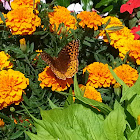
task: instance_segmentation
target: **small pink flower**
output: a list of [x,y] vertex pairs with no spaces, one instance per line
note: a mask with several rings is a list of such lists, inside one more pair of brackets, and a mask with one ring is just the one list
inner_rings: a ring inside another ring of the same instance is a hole
[[[3,7],[7,10],[11,10],[11,8],[8,1],[6,0],[1,0],[2,4],[3,2]],[[10,0],[10,4],[12,1],[14,0]]]

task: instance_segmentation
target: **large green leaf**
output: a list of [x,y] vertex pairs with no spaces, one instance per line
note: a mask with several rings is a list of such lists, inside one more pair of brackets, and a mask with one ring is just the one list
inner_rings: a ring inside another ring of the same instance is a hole
[[120,101],[121,101],[121,102],[125,100],[129,100],[136,94],[140,94],[140,85],[139,87],[140,83],[140,73],[138,79],[136,82],[132,87],[128,88],[126,88],[128,89],[123,91],[123,95]]
[[107,140],[126,140],[126,138],[124,136],[124,132],[126,127],[126,123],[127,123],[125,119],[125,117],[126,117],[123,109],[119,103],[117,102],[115,102],[114,109],[114,110],[110,112],[110,113],[105,120],[103,126],[105,136]]
[[111,110],[112,109],[108,106],[100,102],[90,99],[83,97],[83,94],[78,85],[77,78],[75,74],[74,79],[74,91],[76,98],[86,104],[96,107],[106,114],[108,114]]
[[140,95],[137,95],[129,105],[128,103],[127,109],[132,116],[133,116],[136,120],[139,114],[140,116]]
[[128,140],[140,140],[140,126],[138,126],[132,133],[130,137],[129,136]]
[[27,132],[27,135],[33,140],[38,140],[39,136],[42,140],[48,139],[49,140],[57,139],[66,140],[99,140],[101,136],[102,132],[102,124],[104,120],[102,116],[96,114],[89,109],[81,105],[77,104],[74,104],[64,109],[58,109],[58,108],[47,111],[45,111],[41,110],[41,112],[42,120],[35,120],[35,124],[37,131],[37,135]]

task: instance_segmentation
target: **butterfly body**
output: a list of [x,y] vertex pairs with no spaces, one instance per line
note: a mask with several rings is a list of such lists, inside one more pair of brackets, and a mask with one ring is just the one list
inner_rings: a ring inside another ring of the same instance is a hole
[[72,78],[74,75],[78,70],[78,63],[79,47],[79,40],[74,40],[71,42],[62,49],[58,55],[57,59],[52,57],[46,53],[41,53],[41,57],[51,68],[51,69],[56,76],[58,78],[64,80],[66,80],[66,78]]

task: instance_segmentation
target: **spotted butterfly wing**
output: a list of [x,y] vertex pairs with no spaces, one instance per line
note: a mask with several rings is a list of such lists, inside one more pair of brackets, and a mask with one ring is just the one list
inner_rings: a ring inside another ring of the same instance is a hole
[[62,49],[58,55],[58,57],[57,58],[53,58],[49,55],[48,54],[43,52],[42,54],[41,52],[41,57],[51,68],[51,69],[56,76],[58,78],[64,80],[66,80],[66,78],[70,78],[74,76],[74,75],[78,70],[78,62],[79,46],[79,40],[74,40],[71,42]]

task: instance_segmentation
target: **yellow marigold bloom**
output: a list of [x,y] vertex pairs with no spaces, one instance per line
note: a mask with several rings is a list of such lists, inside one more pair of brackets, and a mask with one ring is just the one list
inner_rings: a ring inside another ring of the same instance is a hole
[[[23,7],[28,8],[33,8],[33,0],[32,0],[15,0],[11,2],[11,8],[14,9],[25,8]],[[37,4],[40,3],[40,0],[34,0],[35,1],[34,6],[34,8],[37,8]]]
[[76,21],[75,17],[71,15],[69,10],[67,8],[60,6],[55,6],[54,8],[54,12],[51,12],[47,15],[49,16],[50,24],[51,25],[50,28],[51,30],[57,32],[58,33],[56,34],[60,34],[62,29],[61,28],[59,32],[56,31],[58,31],[58,29],[59,25],[63,23],[66,29],[66,31],[69,31],[69,29],[75,29],[73,30],[77,29],[76,24],[77,21]]
[[22,93],[24,92],[23,88],[24,90],[29,84],[29,79],[27,78],[25,78],[24,74],[18,71],[15,71],[11,69],[7,70],[9,71],[4,70],[0,71],[0,110],[14,103],[16,104],[14,105],[18,105],[22,99]]
[[79,25],[83,28],[85,28],[86,25],[88,28],[94,28],[94,30],[97,30],[99,25],[100,27],[102,23],[102,18],[95,12],[84,11],[80,12],[77,16],[77,18],[81,19],[80,23],[79,21]]
[[103,18],[102,24],[106,24],[106,23],[110,18],[110,23],[106,26],[105,30],[101,31],[100,36],[103,36],[104,41],[107,42],[108,42],[108,39],[107,39],[105,31],[107,32],[109,36],[111,41],[110,44],[111,45],[115,48],[119,50],[119,54],[122,59],[124,59],[124,58],[126,54],[130,49],[128,48],[129,44],[128,46],[129,42],[127,41],[131,41],[134,40],[134,36],[131,32],[131,30],[124,26],[122,29],[118,30],[106,30],[109,28],[119,26],[123,26],[122,22],[118,19],[118,18],[109,16],[105,18]]
[[126,64],[122,64],[124,65],[120,65],[120,66],[115,68],[114,71],[120,79],[122,79],[124,82],[126,84],[130,87],[134,85],[134,84],[138,78],[138,71],[130,66]]
[[41,20],[38,16],[33,13],[33,9],[31,8],[21,8],[17,9],[14,10],[10,11],[9,11],[7,15],[6,26],[10,28],[13,35],[30,35],[37,29],[35,28],[41,25]]
[[108,64],[98,63],[100,62],[94,62],[83,69],[83,73],[87,70],[89,73],[89,77],[87,82],[87,86],[92,86],[96,88],[105,87],[110,87],[110,85],[115,83],[115,80],[110,72],[110,70],[108,68]]
[[129,40],[130,43],[128,45],[130,49],[129,56],[134,59],[135,59],[137,64],[140,65],[140,40],[134,40],[130,42]]
[[90,86],[87,85],[85,89],[84,96],[84,97],[95,100],[99,102],[102,102],[102,100],[100,92],[97,91],[94,87]]
[[73,82],[72,78],[67,78],[66,80],[58,79],[53,72],[52,72],[50,67],[48,66],[47,65],[43,72],[39,74],[39,76],[38,81],[42,81],[41,82],[40,84],[41,88],[48,87],[52,87],[52,91],[56,90],[57,91],[63,91],[67,89],[69,87],[70,87],[71,84],[73,84]]
[[[95,100],[101,102],[102,102],[102,100],[100,92],[97,91],[94,87],[86,85],[87,86],[85,86],[81,84],[79,84],[79,88],[83,91],[84,91],[84,97]],[[73,97],[74,102],[75,101],[75,97]],[[71,94],[75,95],[74,92]]]
[[5,123],[4,123],[3,119],[0,119],[0,126],[4,126]]
[[5,68],[12,68],[13,66],[13,64],[9,61],[8,60],[10,57],[11,56],[3,51],[1,51],[0,54],[0,70],[4,69]]
[[[0,16],[0,24],[3,24],[4,23],[2,19],[1,18]],[[3,13],[2,13],[5,19],[7,16],[7,15]]]

